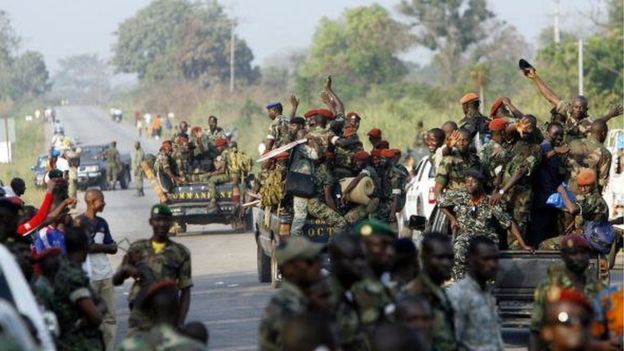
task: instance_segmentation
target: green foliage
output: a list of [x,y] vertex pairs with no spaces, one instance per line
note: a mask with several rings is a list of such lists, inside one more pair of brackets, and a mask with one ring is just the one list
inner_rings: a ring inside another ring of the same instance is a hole
[[336,82],[341,85],[350,88],[343,93],[348,97],[364,94],[373,85],[402,79],[408,73],[405,65],[398,59],[397,54],[408,48],[409,38],[406,27],[392,19],[388,11],[379,5],[374,5],[367,7],[360,7],[346,10],[342,18],[335,20],[326,18],[322,19],[313,38],[313,44],[306,59],[301,65],[297,74],[297,91],[305,97],[312,96],[320,78],[329,75],[336,77]]
[[[113,48],[114,54],[112,62],[117,72],[136,73],[140,80],[158,82],[164,80],[180,79],[199,82],[203,86],[209,86],[226,80],[229,76],[230,40],[232,20],[227,17],[222,6],[215,1],[211,1],[206,4],[184,0],[157,0],[141,10],[133,17],[122,22],[116,33],[118,38]],[[245,41],[235,37],[236,46],[235,61],[237,78],[246,83],[254,81],[259,75],[258,69],[251,66],[253,55]]]
[[59,60],[59,69],[53,78],[53,86],[52,93],[59,98],[70,98],[73,102],[92,103],[98,104],[110,94],[110,75],[109,68],[105,60],[101,58],[96,54],[83,54],[72,56]]

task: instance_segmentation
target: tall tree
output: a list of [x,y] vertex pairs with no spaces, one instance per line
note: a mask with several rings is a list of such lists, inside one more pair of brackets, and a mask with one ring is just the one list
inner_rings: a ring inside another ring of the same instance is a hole
[[49,73],[44,62],[43,55],[38,52],[30,51],[26,51],[25,53],[16,58],[12,66],[12,96],[14,100],[26,98],[31,98],[39,96],[49,90],[50,86],[48,81]]
[[487,35],[484,25],[485,21],[495,16],[488,8],[486,0],[401,0],[399,11],[409,18],[409,23],[414,31],[415,44],[423,46],[435,52],[435,62],[441,66],[441,70],[445,82],[450,83],[456,82],[463,54],[467,51],[470,46],[484,39]]
[[110,69],[106,61],[101,58],[96,54],[81,54],[72,56],[59,60],[59,70],[54,74],[52,91],[56,96],[69,98],[73,101],[78,101],[90,103],[102,103],[108,96],[110,92],[110,80],[111,76]]

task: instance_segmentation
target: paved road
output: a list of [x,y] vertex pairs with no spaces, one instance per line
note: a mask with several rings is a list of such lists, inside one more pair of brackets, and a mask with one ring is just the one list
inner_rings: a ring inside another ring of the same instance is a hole
[[[272,291],[268,285],[258,283],[256,277],[255,243],[251,233],[232,233],[227,226],[219,225],[205,226],[189,226],[190,233],[174,239],[188,247],[191,252],[194,284],[191,307],[188,319],[203,321],[210,329],[210,345],[212,350],[256,350],[257,326],[261,312]],[[132,152],[133,143],[137,140],[136,131],[126,124],[117,124],[111,121],[106,112],[98,108],[86,106],[69,106],[58,109],[59,115],[64,124],[67,135],[76,136],[85,144],[104,143],[116,140],[121,152]],[[120,243],[126,238],[129,242],[150,236],[148,221],[149,208],[158,201],[151,189],[146,188],[146,196],[142,198],[136,197],[133,190],[109,191],[105,193],[107,205],[103,215],[108,221],[115,239]],[[126,334],[128,313],[126,299],[129,283],[116,289],[118,321],[119,325],[118,340]],[[503,333],[507,349],[525,350],[528,335],[524,330],[506,329]],[[156,153],[159,142],[145,138],[141,138],[146,152]],[[114,268],[118,265],[123,254],[122,250],[111,258]],[[622,271],[618,270],[613,276],[618,284],[622,283]]]

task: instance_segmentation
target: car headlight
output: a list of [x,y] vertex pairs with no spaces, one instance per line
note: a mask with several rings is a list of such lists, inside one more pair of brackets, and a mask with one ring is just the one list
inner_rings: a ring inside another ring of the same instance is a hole
[[95,165],[91,165],[89,166],[85,166],[84,171],[87,172],[98,172],[99,170],[99,166]]

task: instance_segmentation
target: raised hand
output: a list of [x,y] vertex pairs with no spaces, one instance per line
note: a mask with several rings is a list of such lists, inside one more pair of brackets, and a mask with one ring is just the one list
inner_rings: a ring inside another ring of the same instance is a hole
[[452,132],[446,140],[446,143],[449,148],[452,148],[456,146],[460,138],[462,137],[459,131],[456,130]]
[[521,138],[525,132],[531,127],[531,121],[527,118],[522,118],[516,125],[516,131],[520,134]]
[[300,100],[296,95],[292,94],[291,94],[289,99],[291,104],[293,107],[297,107],[299,105],[300,101]]
[[329,91],[331,91],[332,87],[331,88],[332,82],[332,80],[331,75],[327,77],[324,88]]

